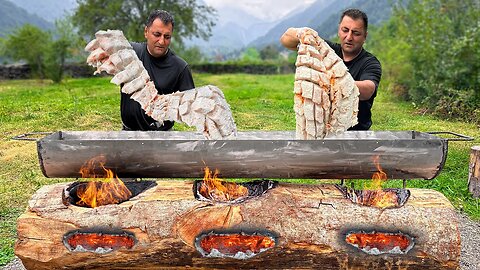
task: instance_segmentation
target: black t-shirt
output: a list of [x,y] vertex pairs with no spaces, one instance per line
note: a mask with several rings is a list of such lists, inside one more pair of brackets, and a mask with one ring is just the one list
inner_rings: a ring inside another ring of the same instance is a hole
[[[170,49],[165,56],[157,58],[150,55],[147,50],[146,43],[135,43],[131,42],[132,47],[143,64],[155,86],[159,94],[169,94],[178,91],[183,91],[195,88],[192,75],[187,64],[183,59],[179,57]],[[124,130],[169,130],[173,125],[174,121],[164,121],[162,127],[153,119],[147,115],[138,102],[130,98],[132,94],[121,93],[121,116]]]
[[[358,56],[354,59],[352,61],[344,62],[354,80],[357,81],[370,80],[374,82],[375,86],[375,91],[369,100],[359,100],[358,124],[350,128],[349,130],[368,130],[372,124],[371,115],[372,117],[371,110],[372,106],[377,93],[377,89],[381,78],[381,65],[378,59],[373,55],[364,49],[362,47],[362,50]],[[343,55],[340,44],[326,41],[330,47],[334,50],[339,57],[343,59]]]

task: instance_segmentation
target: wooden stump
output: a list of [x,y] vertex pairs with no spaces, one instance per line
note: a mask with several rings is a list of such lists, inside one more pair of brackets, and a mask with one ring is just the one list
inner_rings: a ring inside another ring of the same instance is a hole
[[[354,204],[349,200],[333,185],[314,185],[280,184],[259,197],[249,199],[237,204],[214,203],[195,200],[191,182],[177,181],[158,181],[156,186],[123,203],[92,208],[63,205],[61,192],[71,183],[57,184],[43,187],[35,193],[29,203],[29,209],[18,218],[18,238],[15,248],[15,253],[28,269],[146,269],[173,268],[288,269],[296,268],[309,269],[455,269],[459,268],[460,248],[460,237],[456,213],[449,201],[439,192],[423,189],[411,189],[410,197],[403,207],[392,209],[382,209]],[[241,259],[229,257],[206,256],[198,248],[199,235],[209,235],[214,232],[225,234],[232,232],[246,232],[250,235],[267,235],[274,238],[274,246],[254,256]],[[407,235],[413,242],[409,250],[404,253],[371,254],[346,242],[346,236],[352,233],[366,233],[383,232],[389,234]],[[117,231],[115,237],[123,235],[134,239],[133,246],[123,247],[110,252],[78,249],[73,251],[66,243],[66,238],[74,232],[81,236],[87,232],[101,232],[107,234],[111,230]]]
[[468,183],[469,190],[473,197],[478,198],[480,197],[480,146],[473,146],[471,149],[469,168],[469,172]]

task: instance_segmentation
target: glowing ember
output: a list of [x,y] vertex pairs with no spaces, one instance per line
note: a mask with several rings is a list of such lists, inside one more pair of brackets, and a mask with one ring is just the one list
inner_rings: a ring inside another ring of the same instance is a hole
[[232,182],[225,182],[218,178],[218,169],[213,174],[207,166],[205,172],[204,178],[199,190],[202,196],[208,199],[219,202],[224,202],[233,201],[240,198],[248,196],[248,189],[245,187]]
[[368,233],[362,232],[360,233],[349,233],[346,237],[345,241],[351,245],[356,247],[364,252],[369,254],[376,255],[387,253],[394,254],[405,254],[413,247],[414,243],[412,238],[402,233],[384,233],[376,232]]
[[134,236],[126,232],[108,234],[110,233],[88,232],[81,232],[77,231],[72,233],[67,234],[64,238],[64,243],[67,248],[72,251],[79,252],[85,252],[106,253],[123,248],[131,249],[135,244],[136,240],[135,240]]
[[209,257],[230,257],[240,259],[246,259],[254,256],[275,246],[275,240],[273,236],[267,234],[263,235],[257,233],[253,234],[247,234],[243,233],[235,233],[223,234],[209,233],[197,239],[196,246],[203,255]]
[[[130,191],[118,177],[113,172],[113,171],[104,167],[105,161],[105,157],[102,156],[94,158],[89,161],[81,168],[80,172],[83,178],[103,178],[105,181],[91,181],[77,188],[77,195],[80,200],[77,203],[78,206],[83,206],[95,208],[95,207],[105,205],[119,203],[129,199],[132,195]],[[100,173],[97,169],[101,168]]]

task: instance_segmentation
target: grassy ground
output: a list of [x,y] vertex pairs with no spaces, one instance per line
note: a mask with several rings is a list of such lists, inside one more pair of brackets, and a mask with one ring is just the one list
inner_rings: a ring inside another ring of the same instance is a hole
[[[16,219],[25,209],[32,194],[43,185],[72,180],[73,179],[55,179],[45,178],[40,171],[34,142],[11,140],[13,136],[26,133],[65,130],[119,130],[121,125],[119,114],[119,88],[109,83],[109,78],[70,79],[59,85],[34,80],[8,81],[0,81],[0,257],[0,266],[9,262],[13,257],[13,247],[16,235]],[[227,99],[231,106],[239,130],[294,130],[295,126],[292,92],[293,84],[293,75],[247,75],[243,74],[223,75],[194,74],[196,85],[214,84],[224,90]],[[410,104],[398,102],[388,96],[387,91],[381,89],[374,106],[374,130],[452,131],[480,138],[479,128],[465,123],[439,119],[417,113]],[[474,219],[480,219],[480,211],[479,200],[474,199],[469,195],[467,187],[468,169],[470,147],[478,143],[478,139],[473,142],[450,142],[447,162],[440,175],[431,181],[409,181],[408,186],[435,189],[445,194],[456,208],[465,212]],[[401,181],[391,181],[386,185],[400,187]],[[193,130],[187,126],[176,125],[176,130]]]

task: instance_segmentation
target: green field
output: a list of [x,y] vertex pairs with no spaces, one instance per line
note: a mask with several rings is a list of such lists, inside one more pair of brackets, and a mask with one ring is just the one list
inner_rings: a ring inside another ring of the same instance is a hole
[[[69,79],[58,85],[36,80],[0,81],[0,256],[0,266],[9,262],[13,257],[13,247],[16,236],[16,219],[24,211],[32,194],[43,185],[73,180],[71,179],[50,179],[43,176],[38,163],[35,142],[12,140],[13,136],[25,133],[82,130],[120,130],[121,123],[119,112],[119,88],[109,82],[109,77],[84,79]],[[470,147],[478,142],[480,131],[475,125],[436,118],[420,113],[410,104],[396,101],[389,96],[388,87],[382,85],[374,106],[374,121],[373,130],[453,131],[477,138],[474,142],[449,142],[449,148],[447,162],[440,175],[431,181],[412,180],[408,182],[408,187],[428,188],[437,190],[446,195],[457,209],[466,213],[475,220],[480,220],[480,208],[478,199],[474,199],[469,195],[467,185]],[[223,75],[193,74],[197,86],[212,84],[223,90],[227,100],[230,104],[239,130],[295,130],[295,122],[293,110],[293,75],[253,75],[239,74]],[[386,186],[401,187],[401,181],[389,181]],[[194,130],[186,126],[176,125],[175,130]],[[296,180],[302,182],[312,182],[307,180]]]

